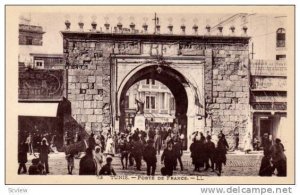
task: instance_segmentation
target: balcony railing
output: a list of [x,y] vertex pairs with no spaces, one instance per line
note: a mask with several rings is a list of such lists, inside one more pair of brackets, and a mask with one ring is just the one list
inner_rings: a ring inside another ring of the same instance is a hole
[[287,68],[286,61],[264,60],[251,60],[250,63],[250,72],[252,76],[287,76]]

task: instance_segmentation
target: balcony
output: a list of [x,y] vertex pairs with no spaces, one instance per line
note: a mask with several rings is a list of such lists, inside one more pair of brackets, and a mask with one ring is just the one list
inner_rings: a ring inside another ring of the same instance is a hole
[[286,77],[287,75],[287,66],[286,61],[264,60],[251,60],[250,63],[250,70],[251,76],[281,76]]

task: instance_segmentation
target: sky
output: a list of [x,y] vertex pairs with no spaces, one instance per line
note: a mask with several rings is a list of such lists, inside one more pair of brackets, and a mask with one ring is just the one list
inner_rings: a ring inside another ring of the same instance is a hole
[[[149,26],[149,33],[153,32],[154,26],[154,21],[153,21],[155,10],[141,10],[134,11],[124,9],[121,11],[115,11],[111,9],[96,11],[98,10],[90,6],[91,10],[85,8],[75,12],[74,11],[63,12],[58,9],[53,9],[47,12],[37,12],[39,11],[24,12],[20,15],[24,18],[30,19],[30,24],[42,26],[45,33],[43,39],[43,46],[35,49],[29,49],[28,51],[35,53],[62,53],[63,49],[61,30],[65,30],[65,20],[69,20],[71,23],[71,31],[75,31],[79,30],[78,23],[80,21],[84,22],[84,31],[89,31],[91,28],[91,23],[93,20],[97,22],[97,30],[104,29],[104,23],[107,21],[113,28],[120,20],[124,27],[129,28],[129,24],[133,21],[136,25],[136,29],[142,30],[142,25],[146,22]],[[193,32],[192,26],[196,23],[199,27],[199,34],[205,34],[205,27],[208,23],[212,27],[232,16],[241,12],[217,12],[213,13],[210,9],[210,13],[196,12],[183,12],[182,10],[172,11],[172,9],[161,10],[157,9],[157,15],[159,19],[161,27],[161,33],[167,33],[168,31],[167,27],[170,23],[174,25],[174,34],[180,34],[181,31],[180,26],[185,23],[186,27],[186,34],[192,34]],[[268,25],[272,22],[267,20],[268,17],[274,18],[276,16],[262,14],[252,11],[247,14],[254,14],[244,21],[241,19],[227,25],[236,25],[236,34],[242,34],[242,25],[246,22],[249,29],[248,34],[255,37],[257,44],[255,44],[256,56],[260,58],[269,58],[267,54],[267,40],[269,35],[274,36],[274,29],[268,29]],[[224,35],[229,34],[230,33],[229,26],[226,26],[223,31]],[[24,22],[24,20],[20,20],[20,22]]]

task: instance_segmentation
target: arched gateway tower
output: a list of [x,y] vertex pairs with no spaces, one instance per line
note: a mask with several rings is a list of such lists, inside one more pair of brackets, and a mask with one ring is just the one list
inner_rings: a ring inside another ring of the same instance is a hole
[[158,80],[169,88],[175,98],[176,106],[176,117],[183,128],[183,132],[187,138],[188,146],[191,142],[191,136],[194,131],[201,131],[205,134],[209,133],[215,135],[221,131],[228,136],[229,143],[233,144],[233,137],[234,131],[237,126],[242,144],[250,123],[249,114],[249,69],[248,46],[249,36],[214,36],[157,34],[113,32],[115,33],[69,31],[61,31],[63,37],[65,62],[68,74],[67,85],[67,98],[72,104],[72,117],[89,132],[102,130],[107,131],[111,128],[116,131],[122,131],[124,126],[124,98],[127,91],[134,83],[144,79],[151,79]]

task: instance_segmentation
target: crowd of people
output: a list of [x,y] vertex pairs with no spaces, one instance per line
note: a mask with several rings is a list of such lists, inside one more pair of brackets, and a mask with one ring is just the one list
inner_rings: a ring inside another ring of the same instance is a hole
[[[156,175],[157,161],[160,160],[162,167],[160,171],[162,175],[172,176],[174,171],[178,166],[180,171],[184,171],[184,166],[182,159],[184,142],[185,142],[184,136],[177,131],[173,131],[172,128],[165,129],[158,127],[147,132],[137,129],[132,132],[126,131],[118,133],[109,132],[103,136],[103,132],[91,133],[86,141],[77,132],[74,138],[70,139],[66,134],[64,141],[66,146],[84,141],[86,143],[85,152],[75,149],[77,148],[65,152],[66,156],[68,174],[72,175],[75,167],[74,162],[76,158],[80,158],[79,167],[79,175],[117,175],[112,163],[115,155],[119,156],[121,165],[124,170],[131,168],[141,172],[143,164],[142,161],[146,164],[146,171],[147,175]],[[218,140],[212,141],[212,137],[207,131],[206,136],[201,132],[194,132],[192,136],[193,143],[189,146],[191,160],[194,167],[195,172],[207,171],[211,168],[211,172],[215,172],[221,177],[223,165],[226,165],[226,156],[229,146],[225,136],[222,131],[218,135]],[[28,153],[35,156],[28,170],[29,175],[40,174],[49,174],[48,153],[57,151],[53,149],[53,144],[49,144],[47,138],[43,137],[40,144],[36,149],[39,156],[36,156],[32,147],[31,134],[28,137],[19,144],[18,157],[19,165],[18,174],[26,174],[27,170],[26,166]],[[277,169],[277,176],[286,176],[286,157],[284,153],[284,146],[277,137],[273,145],[267,134],[262,140],[264,154],[259,172],[259,176],[272,176]]]

